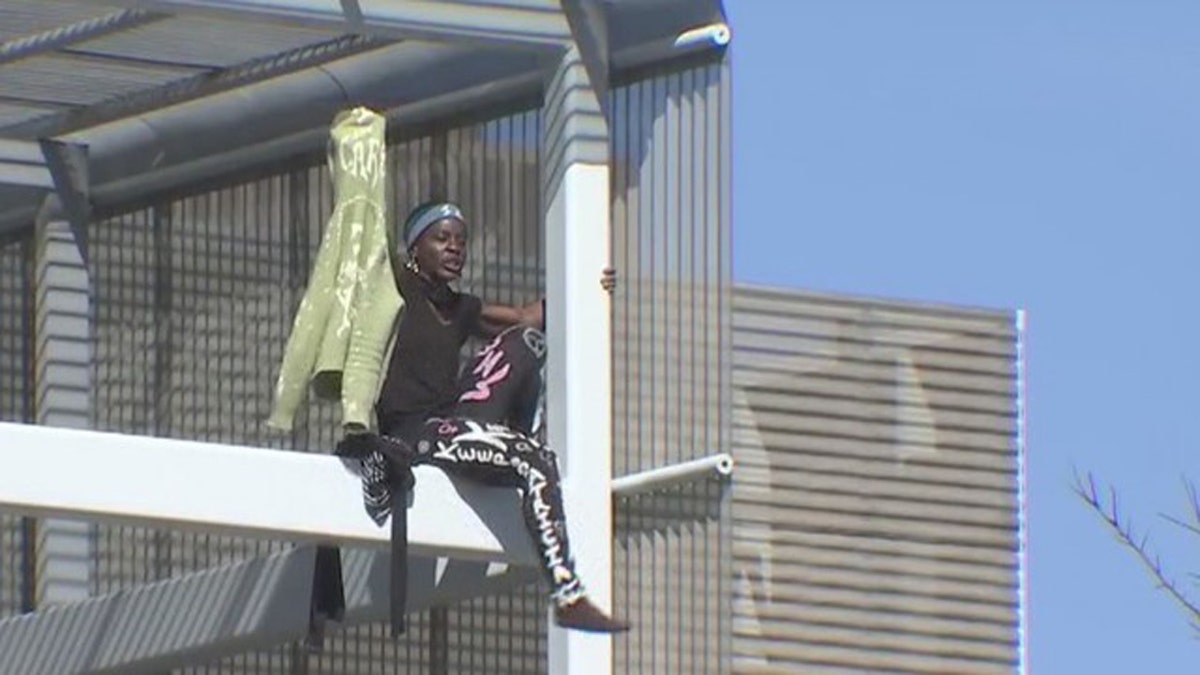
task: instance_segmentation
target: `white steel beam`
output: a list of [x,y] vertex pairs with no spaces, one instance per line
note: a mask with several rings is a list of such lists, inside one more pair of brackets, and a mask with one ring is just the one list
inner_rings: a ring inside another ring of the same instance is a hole
[[[64,517],[234,535],[361,546],[386,546],[391,530],[374,525],[362,509],[360,480],[352,463],[327,455],[54,427],[0,422],[0,510],[33,516]],[[521,522],[515,491],[452,479],[433,467],[416,467],[417,482],[410,504],[409,532],[411,553],[527,565],[536,561]],[[627,497],[668,488],[684,482],[731,476],[734,464],[731,455],[719,454],[623,476],[611,481],[612,496]]]
[[[333,456],[0,422],[0,509],[32,515],[71,517],[237,535],[379,547],[387,543],[390,529],[377,527],[362,511],[360,480],[349,464]],[[313,546],[301,548],[153,583],[0,621],[0,674],[156,672],[297,639],[306,635],[313,574]],[[408,610],[413,611],[489,594],[535,579],[534,555],[521,521],[515,491],[452,481],[436,468],[418,467],[409,523]],[[344,626],[387,618],[389,553],[357,547],[342,552],[347,610]],[[720,455],[631,475],[612,481],[613,496],[630,496],[691,480],[728,476],[733,460]],[[568,657],[581,668],[587,642],[598,649],[602,667],[608,638],[573,633],[559,635],[558,658]],[[593,541],[581,568],[594,596],[610,582],[595,559],[604,555]],[[573,536],[591,531],[597,518],[584,502],[567,512],[593,516],[569,518]],[[582,482],[588,474],[576,459],[572,475]]]
[[[362,504],[361,483],[352,463],[335,456],[0,422],[0,509],[32,516],[67,517],[246,536],[354,546],[383,546],[389,542],[390,529],[377,526],[367,515]],[[418,467],[409,514],[409,545],[411,554],[533,565],[537,559],[523,524],[516,491],[453,480],[434,467]]]
[[[304,547],[136,587],[70,605],[0,621],[0,675],[70,675],[82,673],[156,673],[304,638],[308,629],[315,547]],[[408,607],[411,612],[494,593],[536,578],[536,570],[475,562],[419,557],[409,560]],[[385,619],[388,615],[388,553],[353,548],[343,552],[346,605],[345,626]]]

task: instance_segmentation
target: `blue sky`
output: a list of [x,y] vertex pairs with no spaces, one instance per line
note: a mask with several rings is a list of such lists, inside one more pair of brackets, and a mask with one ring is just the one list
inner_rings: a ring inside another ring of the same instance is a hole
[[1124,505],[1180,580],[1200,568],[1200,538],[1188,538],[1157,515],[1185,512],[1181,476],[1199,477],[1200,404],[1200,263],[1200,3],[1193,0],[939,0],[724,0],[734,32],[734,268],[737,281],[1028,311],[1028,413],[1031,673],[1044,674],[1195,673],[1200,644],[1181,613],[1069,491],[1073,466],[1117,484]]

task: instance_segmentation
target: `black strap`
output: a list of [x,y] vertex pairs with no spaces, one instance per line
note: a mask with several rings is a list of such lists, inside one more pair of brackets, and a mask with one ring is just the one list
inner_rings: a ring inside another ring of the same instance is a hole
[[412,467],[413,453],[407,445],[394,437],[379,437],[378,450],[389,460],[392,486],[390,589],[390,612],[391,636],[396,637],[405,633],[405,620],[407,600],[408,562],[407,545],[408,541],[407,524],[407,495],[415,483]]
[[405,623],[408,569],[407,558],[407,504],[402,502],[397,504],[397,499],[402,499],[404,494],[393,491],[393,501],[391,535],[390,606],[391,636],[396,637],[405,633]]
[[343,621],[345,614],[345,600],[340,551],[336,546],[318,546],[315,554],[313,579],[310,606],[309,628],[305,643],[309,649],[320,652],[323,648],[326,621]]
[[[391,633],[394,637],[404,634],[407,597],[408,562],[407,549],[407,494],[415,483],[412,467],[413,453],[407,445],[396,438],[367,433],[347,435],[338,445],[335,455],[361,459],[374,450],[382,453],[389,463],[391,483],[391,525],[389,591]],[[320,642],[324,618],[344,617],[345,606],[340,557],[335,547],[319,547],[314,576],[312,612],[308,642]]]

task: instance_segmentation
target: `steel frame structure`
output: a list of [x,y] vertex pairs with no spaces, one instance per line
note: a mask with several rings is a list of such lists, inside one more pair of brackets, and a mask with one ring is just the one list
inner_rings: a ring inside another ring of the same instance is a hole
[[[575,548],[593,597],[602,607],[612,603],[612,499],[609,298],[593,281],[608,264],[610,183],[609,132],[603,100],[614,74],[724,46],[729,37],[717,2],[682,0],[677,12],[655,10],[652,32],[615,39],[613,12],[633,11],[594,0],[475,2],[412,0],[156,0],[134,3],[103,21],[73,25],[19,44],[0,44],[0,57],[13,60],[174,15],[191,13],[331,27],[382,39],[384,44],[306,68],[178,103],[145,109],[99,124],[0,144],[0,183],[35,189],[32,200],[0,210],[0,234],[36,224],[51,245],[39,263],[51,287],[41,295],[44,337],[69,368],[47,364],[51,384],[38,397],[50,403],[38,423],[85,419],[88,354],[73,348],[90,340],[77,318],[87,315],[86,228],[92,213],[174,188],[322,151],[329,118],[348,105],[370,104],[387,112],[390,127],[412,128],[450,116],[537,97],[543,101],[542,183],[549,311],[562,319],[549,326],[550,443],[562,449],[568,511],[595,515],[573,526]],[[333,458],[76,430],[0,425],[0,508],[30,515],[99,518],[311,541],[377,546],[384,538],[360,509],[357,478]],[[296,637],[303,629],[296,588],[311,580],[311,547],[171,580],[118,595],[83,600],[0,623],[0,651],[20,655],[21,672],[38,672],[31,664],[48,664],[46,672],[142,672]],[[441,517],[412,519],[413,606],[463,597],[526,578],[532,554],[510,493],[460,485],[433,470],[421,474],[412,508]],[[550,629],[550,670],[568,675],[613,671],[611,638]],[[349,564],[351,618],[381,616],[382,552],[359,551]],[[203,608],[168,632],[146,623],[150,610],[174,602]],[[725,459],[668,469],[658,478],[675,482],[729,468]],[[72,466],[79,480],[31,484],[16,477],[51,473],[56,466]],[[46,640],[73,625],[78,644],[64,651]],[[630,490],[654,490],[654,472],[626,479]],[[68,551],[80,535],[67,528],[56,545]],[[263,473],[282,477],[266,492],[253,479]],[[221,591],[234,587],[252,589],[253,603]],[[129,630],[155,636],[130,644]],[[220,504],[213,497],[218,476],[224,487]]]

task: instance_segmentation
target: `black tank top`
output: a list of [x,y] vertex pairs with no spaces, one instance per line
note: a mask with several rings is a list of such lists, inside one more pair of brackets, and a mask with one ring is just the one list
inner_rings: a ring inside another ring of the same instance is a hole
[[401,268],[397,276],[397,285],[405,301],[377,410],[381,432],[407,438],[429,416],[445,413],[455,403],[460,352],[467,338],[478,332],[482,303],[476,296],[456,292],[444,286],[436,287],[406,268]]

